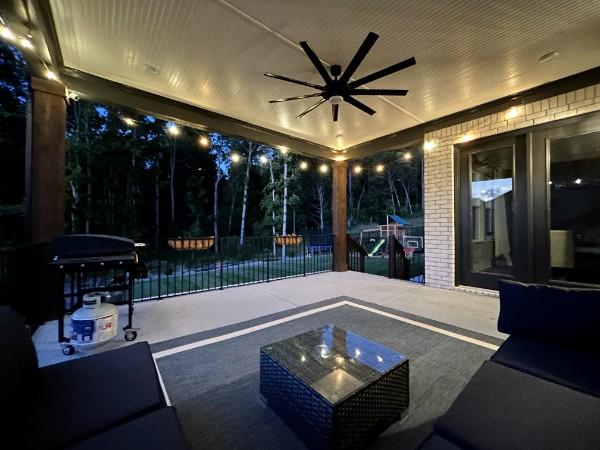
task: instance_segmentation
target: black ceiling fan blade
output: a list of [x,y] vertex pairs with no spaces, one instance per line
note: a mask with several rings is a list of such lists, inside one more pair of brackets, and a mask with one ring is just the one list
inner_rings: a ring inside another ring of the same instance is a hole
[[365,39],[342,75],[339,80],[343,84],[347,83],[373,46],[378,38],[379,37],[376,33],[370,32]]
[[322,104],[326,101],[325,99],[321,99],[321,100],[313,105],[297,116],[298,119],[301,118]]
[[414,57],[413,57],[401,62],[388,67],[352,82],[348,83],[348,87],[351,89],[379,79],[416,64],[416,61]]
[[268,77],[275,78],[284,81],[309,87],[321,90],[325,88],[322,86],[311,83],[298,80],[284,76],[271,73],[265,73],[264,75]]
[[313,94],[309,94],[292,97],[277,99],[273,100],[269,100],[269,103],[273,103],[284,102],[294,100],[310,98],[318,97],[322,95],[321,93],[317,93]]
[[339,104],[332,104],[332,114],[333,120],[334,122],[338,121],[339,109]]
[[328,72],[316,54],[309,45],[307,41],[301,41],[300,45],[307,55],[311,61],[326,83],[331,81],[331,78]]
[[376,113],[376,111],[372,109],[363,103],[349,96],[345,96],[347,97],[344,97],[344,101],[352,105],[366,113],[370,115],[372,115]]
[[348,93],[351,95],[380,95],[387,96],[385,95],[394,96],[404,96],[408,94],[408,90],[391,89],[353,89]]

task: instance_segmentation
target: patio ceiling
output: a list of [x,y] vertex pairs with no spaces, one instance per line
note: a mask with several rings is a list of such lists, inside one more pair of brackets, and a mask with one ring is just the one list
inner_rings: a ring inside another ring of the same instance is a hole
[[[520,0],[439,1],[357,0],[201,0],[103,0],[91,1],[49,0],[59,51],[65,67],[123,84],[334,149],[343,149],[583,71],[600,65],[599,27],[600,9],[597,2],[586,0],[544,0],[524,2]],[[266,103],[269,99],[312,93],[311,89],[264,77],[263,72],[272,72],[316,83],[322,81],[297,43],[306,39],[325,63],[346,66],[369,31],[377,32],[381,36],[355,75],[358,78],[412,56],[416,57],[417,65],[369,84],[370,88],[405,88],[411,90],[406,97],[361,97],[377,113],[371,117],[346,104],[342,105],[339,123],[332,122],[330,108],[326,104],[301,119],[294,117],[315,102],[311,99],[277,104]],[[538,57],[552,51],[559,51],[559,58],[540,64]]]

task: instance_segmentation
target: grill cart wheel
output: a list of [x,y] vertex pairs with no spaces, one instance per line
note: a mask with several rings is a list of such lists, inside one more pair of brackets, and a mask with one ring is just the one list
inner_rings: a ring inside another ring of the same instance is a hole
[[73,355],[75,351],[75,347],[74,346],[70,344],[65,344],[67,345],[63,345],[62,350],[63,354],[67,356]]
[[125,340],[128,341],[134,341],[137,337],[137,331],[135,330],[127,330],[125,333]]

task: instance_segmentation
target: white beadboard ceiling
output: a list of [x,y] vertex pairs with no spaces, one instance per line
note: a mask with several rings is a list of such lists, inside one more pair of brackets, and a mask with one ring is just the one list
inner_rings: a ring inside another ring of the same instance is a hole
[[[65,66],[214,111],[235,118],[337,149],[345,148],[600,65],[600,2],[587,0],[326,0],[49,0]],[[355,79],[413,56],[417,65],[368,85],[372,88],[410,89],[407,97],[363,97],[359,98],[378,112],[371,117],[346,104],[341,106],[339,123],[332,123],[330,105],[323,105],[300,120],[294,117],[315,102],[310,99],[270,105],[267,100],[315,92],[310,89],[264,77],[263,72],[272,72],[320,84],[322,80],[296,43],[306,39],[325,63],[346,66],[369,31],[377,32],[381,36],[355,75]],[[561,53],[556,60],[543,64],[538,62],[539,56],[552,51]],[[159,74],[151,75],[143,68],[147,63],[158,68]]]

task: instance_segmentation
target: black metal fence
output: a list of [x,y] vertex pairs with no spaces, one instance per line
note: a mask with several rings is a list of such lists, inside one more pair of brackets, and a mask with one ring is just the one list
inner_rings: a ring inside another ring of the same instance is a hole
[[146,263],[149,277],[136,280],[133,291],[135,300],[147,300],[264,282],[331,271],[333,262],[333,235],[310,235],[308,236],[288,236],[284,238],[262,237],[247,237],[242,240],[238,237],[217,238],[209,248],[200,249],[194,244],[195,239],[185,239],[137,240],[145,246],[136,249],[140,259]]
[[[414,227],[409,239],[381,236],[378,231],[371,236],[365,233],[348,236],[348,252],[349,270],[362,272],[394,278],[399,278],[418,283],[425,284],[425,252],[422,241],[417,233],[422,231],[422,227]],[[404,247],[410,244],[420,246],[413,252],[404,253]],[[406,256],[410,253],[410,258]]]

